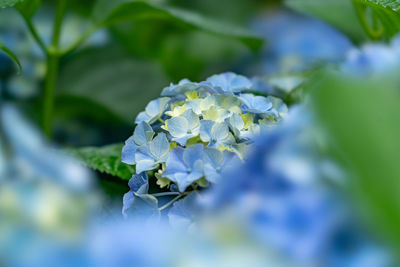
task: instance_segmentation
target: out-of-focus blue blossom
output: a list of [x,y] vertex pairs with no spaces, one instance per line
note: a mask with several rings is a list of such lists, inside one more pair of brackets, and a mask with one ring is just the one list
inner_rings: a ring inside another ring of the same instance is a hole
[[[342,257],[347,257],[341,260],[350,266],[358,266],[355,262],[365,262],[370,258],[364,249],[373,247],[375,252],[382,255],[379,259],[373,258],[380,263],[376,266],[388,266],[389,256],[382,247],[376,245],[360,227],[348,228],[357,223],[356,217],[349,206],[345,204],[344,200],[339,194],[328,187],[327,183],[335,183],[338,187],[343,180],[343,173],[328,160],[323,157],[317,144],[322,137],[304,107],[294,109],[291,115],[286,119],[284,123],[266,132],[255,144],[245,163],[224,174],[219,186],[215,187],[206,198],[206,205],[217,206],[217,214],[228,212],[230,220],[236,221],[240,225],[244,225],[249,235],[265,245],[274,247],[285,257],[292,259],[302,266],[343,266],[335,264]],[[348,230],[354,234],[341,244],[338,241],[343,230]],[[356,247],[347,248],[346,244]]]
[[400,67],[400,34],[392,40],[390,44],[372,43],[363,45],[361,48],[355,48],[351,50],[348,54],[346,61],[342,65],[342,71],[349,74],[353,75],[362,76],[372,76],[384,74],[389,72],[393,72]]
[[[137,126],[132,137],[126,141],[122,151],[122,161],[128,164],[135,164],[137,174],[150,170],[156,178],[160,190],[164,188],[174,192],[171,188],[177,185],[182,194],[189,187],[185,195],[191,192],[198,185],[202,187],[208,186],[208,182],[217,183],[221,176],[219,172],[233,162],[233,158],[245,159],[247,147],[252,143],[255,136],[259,134],[262,128],[278,124],[287,112],[287,107],[281,99],[270,96],[256,96],[252,94],[252,82],[244,76],[229,72],[212,76],[204,81],[197,83],[185,79],[176,84],[172,84],[164,89],[161,93],[162,97],[151,101],[136,119]],[[213,154],[204,154],[205,148],[214,148],[206,151],[220,151]],[[207,171],[203,163],[204,156],[208,160]],[[213,156],[217,162],[209,162]],[[160,193],[156,190],[150,193]]]
[[226,151],[228,150],[222,151],[214,148],[208,147],[204,149],[203,159],[204,167],[204,172],[210,182],[214,182],[215,183],[221,180],[221,177],[226,169],[232,166],[232,162],[236,161],[237,159],[236,155],[232,152]]
[[179,189],[182,193],[190,184],[199,179],[204,176],[203,169],[203,162],[201,157],[203,153],[203,144],[198,144],[185,148],[177,147],[172,149],[168,157],[166,164],[166,168],[162,175],[177,183]]
[[345,58],[347,51],[351,49],[352,45],[348,38],[333,28],[323,22],[313,18],[307,17],[281,9],[274,9],[258,17],[253,23],[253,27],[261,36],[265,36],[268,41],[266,46],[263,51],[262,64],[261,68],[264,74],[287,73],[303,71],[320,62],[331,62],[338,63]]

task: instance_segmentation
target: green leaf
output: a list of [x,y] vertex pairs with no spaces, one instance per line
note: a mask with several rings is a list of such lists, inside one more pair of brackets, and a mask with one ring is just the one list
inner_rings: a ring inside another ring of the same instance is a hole
[[135,172],[134,168],[131,166],[121,162],[121,151],[124,144],[115,144],[102,147],[88,147],[73,149],[69,149],[65,150],[66,154],[73,156],[82,162],[84,165],[97,171],[121,178],[125,180],[130,179]]
[[285,4],[291,8],[299,12],[314,16],[325,21],[340,30],[347,35],[352,39],[357,42],[362,42],[368,39],[368,38],[362,27],[359,22],[356,14],[350,0],[285,0]]
[[353,174],[347,181],[350,187],[350,194],[357,199],[358,208],[372,223],[374,229],[379,229],[387,239],[396,245],[400,249],[400,197],[400,166],[399,162],[400,156],[400,97],[398,93],[399,81],[394,79],[358,81],[350,80],[341,76],[328,77],[318,81],[315,85],[313,104],[316,108],[316,113],[327,128],[328,132],[332,138],[331,145],[337,152],[338,158],[347,165]]
[[362,24],[367,33],[372,37],[376,39],[373,33],[372,24],[366,14],[364,10],[359,8],[363,6],[369,6],[372,10],[374,15],[379,19],[383,26],[384,34],[386,37],[390,38],[397,34],[400,30],[400,10],[399,12],[400,4],[400,0],[353,0],[354,3]]
[[247,30],[218,21],[214,19],[208,18],[191,11],[175,8],[162,6],[148,1],[116,0],[112,1],[106,0],[99,0],[94,8],[93,18],[97,25],[102,26],[109,26],[120,22],[129,21],[133,21],[143,19],[160,19],[171,20],[189,27],[202,30],[207,32],[240,40],[251,48],[255,50],[261,47],[263,41],[259,38]]
[[9,48],[5,46],[1,40],[0,41],[0,50],[4,51],[14,62],[17,65],[18,69],[18,73],[21,73],[22,69],[20,62],[16,56]]
[[15,5],[15,7],[23,16],[27,18],[31,18],[36,12],[40,6],[42,2],[42,0],[25,0]]
[[117,47],[105,47],[103,48],[84,51],[73,56],[66,62],[61,70],[60,76],[58,80],[58,97],[70,97],[86,99],[102,107],[129,124],[133,124],[135,118],[138,113],[143,110],[149,101],[160,96],[161,89],[168,85],[168,80],[165,76],[160,66],[152,62],[136,59]]
[[[0,0],[0,8],[12,7],[16,4],[23,1],[24,0]],[[29,0],[25,0],[27,1]]]

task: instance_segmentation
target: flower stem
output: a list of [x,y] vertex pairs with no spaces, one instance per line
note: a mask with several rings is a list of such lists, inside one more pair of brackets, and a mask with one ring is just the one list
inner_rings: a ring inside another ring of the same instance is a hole
[[54,106],[54,100],[55,90],[59,68],[60,57],[59,48],[59,41],[60,39],[62,22],[64,17],[66,6],[66,0],[59,0],[58,3],[56,12],[51,46],[48,48],[47,63],[47,71],[45,79],[43,97],[42,125],[44,133],[49,137],[51,137],[52,131],[52,121]]
[[175,202],[181,197],[185,194],[180,194],[174,198],[170,201],[161,207],[160,206],[159,211],[163,210],[171,205]]
[[167,196],[174,195],[178,195],[181,193],[177,192],[163,192],[159,193],[151,194],[155,197]]
[[47,54],[47,50],[46,46],[41,38],[38,33],[35,27],[32,23],[31,19],[26,16],[22,14],[22,16],[30,32],[37,43],[41,49],[45,54]]

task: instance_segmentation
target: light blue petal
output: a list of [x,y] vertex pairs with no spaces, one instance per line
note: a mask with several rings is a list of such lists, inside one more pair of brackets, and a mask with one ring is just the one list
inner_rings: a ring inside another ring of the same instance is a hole
[[163,171],[163,176],[170,178],[170,176],[178,172],[185,172],[187,171],[187,167],[184,163],[183,161],[183,157],[184,149],[180,147],[176,147],[171,150],[168,156],[168,158],[166,162],[166,168],[164,172]]
[[200,86],[196,83],[194,83],[187,79],[182,79],[177,85],[170,83],[172,84],[168,87],[164,88],[161,94],[161,96],[175,96],[183,94],[188,91],[192,91],[198,88]]
[[165,133],[159,133],[149,144],[149,148],[150,152],[154,157],[156,161],[164,161],[167,159],[169,150],[169,143]]
[[200,121],[198,116],[190,109],[188,110],[186,110],[181,116],[185,118],[187,120],[188,124],[188,128],[192,131],[200,126]]
[[185,136],[187,133],[189,128],[188,127],[188,121],[184,118],[180,116],[179,116],[167,120],[166,123],[169,133],[174,137],[180,138]]
[[123,197],[123,204],[122,213],[124,217],[127,217],[127,211],[132,205],[134,201],[135,197],[134,193],[132,191],[128,191],[130,192],[125,193]]
[[141,173],[133,175],[131,179],[129,180],[128,185],[133,192],[140,194],[147,194],[148,190],[148,177],[146,172],[141,172]]
[[200,137],[203,142],[209,142],[211,139],[211,133],[212,127],[216,123],[210,120],[201,120],[200,123]]
[[218,75],[214,75],[208,78],[206,82],[210,82],[214,87],[218,87],[222,89],[223,91],[228,92],[240,92],[246,89],[250,89],[252,86],[252,82],[244,76],[235,74],[236,73],[228,72],[227,73],[223,73]]
[[209,164],[215,169],[216,169],[222,165],[224,158],[223,154],[219,149],[207,147],[203,149],[205,150],[204,151],[203,158],[204,164]]
[[155,169],[158,165],[153,157],[150,153],[147,147],[141,147],[136,151],[135,155],[136,167],[136,172],[139,173],[146,171]]
[[253,113],[262,113],[266,112],[271,109],[273,105],[270,101],[270,100],[265,97],[261,96],[256,96],[252,94],[241,94],[239,98],[246,107],[246,111]]
[[222,141],[228,138],[229,134],[229,130],[227,124],[224,122],[220,123],[215,123],[212,128],[211,131],[211,135],[212,141]]
[[154,134],[154,132],[150,125],[147,123],[143,121],[136,126],[136,127],[134,131],[133,138],[134,142],[139,146],[141,146],[147,144],[152,138]]
[[124,147],[122,148],[121,157],[121,161],[124,163],[129,164],[131,165],[136,164],[135,159],[135,153],[138,147],[135,143],[134,140],[133,136],[132,136],[126,140],[125,143]]
[[147,113],[143,111],[144,112],[140,112],[136,118],[135,121],[135,123],[146,122],[148,123],[149,122],[151,118]]
[[203,154],[203,150],[204,146],[201,144],[197,144],[186,148],[185,149],[183,153],[183,160],[186,165],[187,166],[192,169],[194,165],[195,162],[199,160],[202,160]]

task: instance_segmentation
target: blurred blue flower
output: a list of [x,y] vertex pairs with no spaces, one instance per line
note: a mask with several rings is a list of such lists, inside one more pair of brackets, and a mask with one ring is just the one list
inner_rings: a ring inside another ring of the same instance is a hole
[[360,48],[355,48],[351,50],[348,54],[346,61],[342,65],[342,71],[348,74],[360,76],[371,76],[383,74],[396,72],[400,66],[400,35],[396,36],[390,44],[376,43],[365,44]]
[[203,163],[202,159],[203,151],[203,144],[195,144],[197,145],[190,146],[186,148],[177,147],[171,150],[171,151],[166,162],[166,168],[162,175],[177,183],[179,191],[183,192],[187,187],[195,181],[199,179],[203,176]]
[[[249,235],[263,244],[277,249],[284,256],[307,266],[313,266],[318,262],[325,266],[331,266],[333,258],[338,259],[337,250],[337,244],[338,230],[347,229],[350,222],[357,221],[351,208],[344,200],[343,196],[326,185],[333,182],[338,187],[343,180],[343,173],[330,161],[322,156],[319,149],[317,140],[323,140],[323,136],[318,132],[308,110],[298,107],[293,109],[291,113],[282,124],[266,132],[257,140],[243,165],[239,164],[220,178],[220,184],[209,192],[207,206],[216,207],[216,214],[228,213],[229,220],[238,220],[239,224],[244,226]],[[354,239],[345,241],[354,243],[359,249],[353,250],[346,255],[344,262],[350,262],[359,257],[366,245],[375,244],[361,227],[351,229],[357,237],[366,237],[361,243]],[[384,253],[380,263],[388,262],[388,254]],[[382,247],[376,246],[376,252],[384,251]]]
[[209,147],[205,147],[203,157],[204,169],[204,173],[207,178],[207,180],[211,182],[216,183],[221,180],[222,175],[228,170],[230,169],[238,163],[238,158],[235,153],[226,150],[222,151]]
[[252,23],[254,30],[267,39],[267,44],[263,50],[262,64],[261,68],[263,74],[287,73],[303,71],[312,67],[317,63],[322,62],[331,62],[338,63],[344,59],[348,50],[352,48],[352,44],[346,36],[323,22],[313,18],[297,14],[286,10],[278,9],[274,9],[260,16]]

